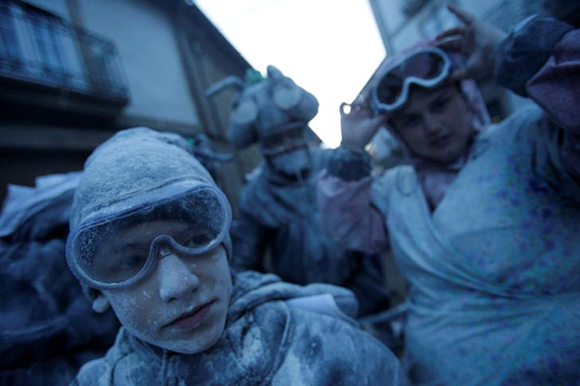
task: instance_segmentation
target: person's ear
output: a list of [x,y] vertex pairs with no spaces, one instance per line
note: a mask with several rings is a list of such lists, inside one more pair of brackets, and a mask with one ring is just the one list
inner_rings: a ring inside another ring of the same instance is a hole
[[102,292],[98,292],[97,296],[92,300],[92,307],[95,312],[99,313],[103,313],[107,311],[110,307],[110,304],[108,300],[104,295]]

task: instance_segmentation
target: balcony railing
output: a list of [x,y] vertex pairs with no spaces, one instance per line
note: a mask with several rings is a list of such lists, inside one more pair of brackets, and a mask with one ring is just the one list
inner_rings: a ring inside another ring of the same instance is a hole
[[20,1],[12,1],[0,3],[0,79],[38,85],[46,89],[68,94],[78,94],[99,99],[118,105],[125,105],[128,100],[128,91],[118,55],[114,43],[76,27],[56,16]]

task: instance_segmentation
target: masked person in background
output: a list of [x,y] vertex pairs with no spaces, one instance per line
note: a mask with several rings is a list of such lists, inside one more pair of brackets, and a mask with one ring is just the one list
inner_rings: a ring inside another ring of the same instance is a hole
[[[403,364],[411,380],[419,384],[456,385],[551,384],[576,385],[580,377],[580,238],[580,31],[558,20],[536,16],[521,23],[507,36],[464,12],[450,7],[465,25],[442,34],[438,42],[405,52],[385,63],[369,96],[372,109],[359,101],[351,113],[342,115],[343,146],[334,155],[319,182],[319,197],[325,232],[349,247],[373,254],[390,247],[399,267],[410,283]],[[467,76],[494,72],[496,80],[538,103],[517,112],[498,125],[487,126],[469,90]],[[369,175],[369,159],[363,148],[383,122],[406,147],[413,163],[393,168],[373,180]],[[464,67],[444,48],[465,54],[467,61]]]
[[36,178],[36,187],[21,186],[10,184],[0,217],[0,318],[2,325],[0,333],[0,385],[66,385],[73,380],[82,364],[91,359],[102,356],[114,341],[119,325],[112,313],[92,314],[90,303],[78,289],[78,280],[66,269],[65,246],[74,191],[80,179],[80,173],[74,173],[48,175]]
[[225,196],[202,166],[191,154],[189,144],[181,137],[144,128],[123,130],[97,148],[89,158],[74,197],[67,248],[67,263],[91,300],[95,311],[102,312],[111,307],[122,325],[115,343],[104,357],[89,362],[82,367],[74,383],[82,385],[210,385],[247,385],[268,384],[291,385],[321,385],[400,384],[398,361],[380,342],[358,328],[348,315],[356,314],[356,300],[349,290],[329,285],[315,284],[305,287],[281,282],[277,276],[247,271],[237,274],[228,267],[232,251],[229,236],[231,209]]
[[[260,171],[243,189],[239,204],[239,219],[234,223],[232,234],[234,249],[233,266],[241,270],[272,271],[286,281],[299,284],[318,282],[330,283],[351,289],[358,298],[360,315],[367,315],[388,308],[388,294],[385,288],[379,256],[348,250],[325,236],[321,230],[319,212],[316,201],[316,177],[325,165],[329,152],[310,147],[308,137],[313,136],[307,124],[318,113],[318,102],[314,96],[298,86],[273,66],[268,66],[268,77],[255,84],[244,87],[240,80],[227,78],[207,92],[210,96],[229,85],[237,85],[239,92],[232,104],[229,132],[231,141],[237,148],[243,148],[258,142],[265,161]],[[271,267],[267,266],[265,258],[268,253],[271,257]]]

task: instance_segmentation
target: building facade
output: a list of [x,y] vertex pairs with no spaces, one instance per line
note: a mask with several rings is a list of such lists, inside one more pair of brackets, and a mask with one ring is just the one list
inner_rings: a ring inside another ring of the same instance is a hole
[[[216,81],[230,75],[242,76],[251,66],[193,3],[182,0],[9,0],[0,3],[0,101],[3,105],[0,114],[1,199],[5,196],[7,183],[33,185],[35,176],[80,170],[86,158],[95,147],[119,130],[130,127],[143,126],[180,133],[189,139],[200,133],[207,135],[218,153],[233,152],[226,139],[225,129],[228,123],[230,93],[224,93],[212,100],[205,99],[204,91]],[[232,160],[224,163],[217,173],[217,182],[235,204],[245,176],[260,159],[255,148],[234,154]]]

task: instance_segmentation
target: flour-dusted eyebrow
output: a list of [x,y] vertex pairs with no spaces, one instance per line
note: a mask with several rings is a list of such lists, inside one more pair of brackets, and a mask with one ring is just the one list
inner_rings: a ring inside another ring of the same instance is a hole
[[405,114],[397,117],[393,117],[392,120],[396,128],[404,129],[405,128],[419,124],[422,120],[422,116],[420,113],[410,112],[412,113]]
[[416,118],[420,116],[421,115],[415,112],[411,112],[409,113],[400,115],[393,118],[393,120],[401,122],[411,120]]
[[436,98],[429,102],[429,106],[431,109],[435,107],[439,107],[440,105],[445,104],[453,97],[453,94],[448,92],[449,93],[443,93],[437,96]]
[[442,87],[433,91],[432,96],[433,94],[432,99],[435,100],[444,97],[449,97],[453,95],[454,93],[459,92],[457,88],[453,86],[445,86],[447,87]]

